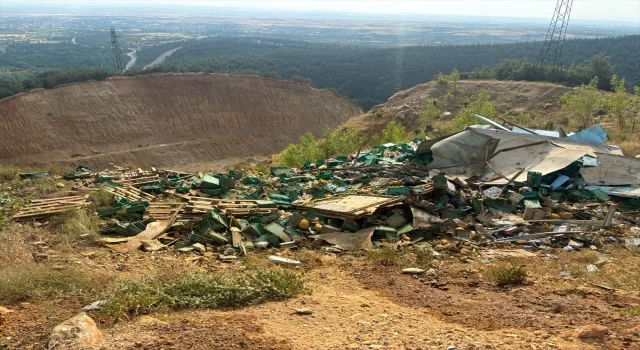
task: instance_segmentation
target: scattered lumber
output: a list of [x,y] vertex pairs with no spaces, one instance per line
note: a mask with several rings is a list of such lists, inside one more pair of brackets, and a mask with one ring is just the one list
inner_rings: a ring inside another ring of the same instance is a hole
[[68,196],[44,199],[38,199],[30,201],[30,203],[26,204],[17,214],[13,216],[14,219],[19,221],[41,219],[46,218],[52,215],[64,212],[69,210],[81,208],[89,203],[89,195],[70,195]]

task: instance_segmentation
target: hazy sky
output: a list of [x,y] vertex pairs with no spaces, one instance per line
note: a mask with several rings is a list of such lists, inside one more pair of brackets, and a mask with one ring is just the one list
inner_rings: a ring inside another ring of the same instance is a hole
[[[301,11],[315,10],[347,12],[394,13],[413,13],[474,16],[520,17],[551,18],[557,0],[401,0],[397,1],[377,0],[372,1],[360,0],[344,0],[340,1],[332,0],[321,1],[315,0],[280,0],[276,1],[266,0],[261,1],[249,0],[189,0],[183,1],[173,0],[14,0],[0,0],[0,4],[11,5],[34,6],[45,3],[49,6],[56,4],[61,7],[68,6],[86,6],[92,4],[106,3],[115,5],[120,4],[152,4],[161,7],[165,5],[202,5],[247,8],[282,9]],[[581,20],[630,21],[640,24],[640,0],[574,0],[573,9],[571,18]]]

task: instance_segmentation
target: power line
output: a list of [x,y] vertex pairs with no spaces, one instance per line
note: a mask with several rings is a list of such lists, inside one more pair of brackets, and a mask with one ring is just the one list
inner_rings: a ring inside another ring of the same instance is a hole
[[546,63],[553,66],[555,70],[562,70],[563,66],[563,50],[573,2],[573,0],[558,0],[554,12],[538,61],[539,64],[543,65]]
[[125,67],[124,67],[122,55],[118,39],[119,37],[116,33],[115,28],[112,27],[110,30],[111,37],[112,53],[113,51],[114,68],[118,71],[123,71]]

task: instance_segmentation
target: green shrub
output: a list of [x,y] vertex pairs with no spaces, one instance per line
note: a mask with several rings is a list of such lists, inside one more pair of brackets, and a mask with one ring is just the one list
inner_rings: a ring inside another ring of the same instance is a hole
[[523,284],[525,280],[527,275],[527,271],[523,267],[519,267],[508,264],[504,264],[490,267],[486,272],[486,277],[494,282],[500,286],[515,285],[519,285]]
[[473,115],[477,114],[490,119],[494,118],[496,114],[496,108],[494,103],[490,99],[489,95],[484,92],[480,92],[476,98],[467,106],[460,116],[456,117],[453,122],[453,131],[459,131],[469,126],[473,125],[482,124],[482,122]]
[[380,145],[388,143],[401,143],[411,139],[405,128],[399,123],[395,121],[391,121],[386,127],[382,132],[382,133],[376,140],[376,144]]
[[449,78],[448,76],[441,73],[439,73],[434,77],[434,81],[435,81],[439,84],[443,85],[447,85],[449,82]]
[[353,127],[349,126],[331,131],[327,131],[324,135],[324,139],[318,144],[322,154],[322,158],[329,158],[338,155],[344,155],[356,152],[364,147],[366,142],[366,138],[364,134]]
[[299,143],[290,145],[282,152],[280,160],[280,165],[288,167],[297,167],[301,166],[308,161],[314,162],[321,158],[321,151],[319,145],[319,143],[312,134],[309,132],[300,137]]

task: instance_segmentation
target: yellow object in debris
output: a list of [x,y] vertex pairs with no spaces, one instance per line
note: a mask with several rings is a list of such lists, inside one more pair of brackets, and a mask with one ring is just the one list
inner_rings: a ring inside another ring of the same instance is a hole
[[309,221],[305,219],[304,219],[300,221],[298,225],[298,228],[302,230],[307,230],[309,227]]
[[557,214],[553,213],[551,213],[547,215],[547,218],[550,219],[561,219],[561,216]]
[[560,212],[559,215],[562,219],[571,219],[573,218],[573,214],[570,212]]

